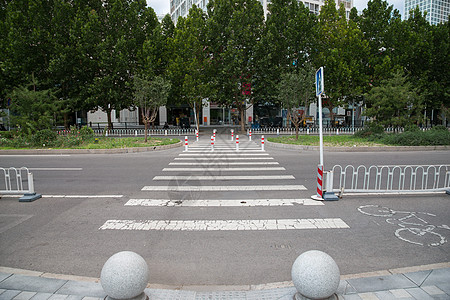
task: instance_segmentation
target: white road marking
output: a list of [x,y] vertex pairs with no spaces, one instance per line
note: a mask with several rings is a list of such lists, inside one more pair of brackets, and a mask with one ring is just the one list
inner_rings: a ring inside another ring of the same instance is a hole
[[297,191],[308,190],[302,185],[262,185],[240,186],[231,186],[226,186],[144,186],[140,191],[205,191],[203,192],[210,191]]
[[209,153],[213,152],[218,153],[228,153],[245,152],[263,152],[261,149],[257,150],[248,150],[244,148],[239,148],[239,151],[233,150],[216,150],[214,147],[214,151],[208,150],[188,150],[188,152],[195,153]]
[[220,157],[214,158],[198,157],[177,157],[173,159],[176,160],[203,160],[212,161],[231,160],[272,160],[275,158],[271,157]]
[[152,179],[155,181],[162,180],[218,180],[274,180],[291,180],[296,178],[292,175],[264,175],[242,176],[234,176],[230,175],[230,176],[225,175],[209,176],[197,176],[194,175],[190,176],[156,176]]
[[289,206],[300,205],[313,206],[326,205],[321,201],[317,201],[310,199],[253,199],[231,200],[186,200],[181,202],[165,199],[131,199],[124,206],[128,206],[173,207],[247,207],[270,206]]
[[39,168],[28,168],[28,170],[33,171],[81,171],[84,169],[82,168],[41,168],[37,167]]
[[247,167],[225,168],[227,167],[222,168],[218,167],[219,168],[211,168],[205,167],[203,168],[163,168],[162,172],[163,171],[172,171],[182,172],[187,171],[191,172],[200,171],[280,171],[287,170],[283,167]]
[[187,162],[172,162],[168,164],[171,165],[187,165],[202,166],[221,165],[269,165],[279,165],[279,163],[277,162],[252,162],[254,161],[248,162],[222,162],[210,161],[209,163],[205,163]]
[[147,231],[151,230],[166,231],[254,231],[277,230],[290,230],[313,229],[346,229],[350,228],[341,218],[329,218],[325,219],[277,219],[255,220],[107,220],[98,230],[136,230]]
[[41,197],[46,198],[120,198],[124,196],[122,195],[44,195]]
[[[222,154],[228,156],[267,156],[270,154],[261,152],[255,153],[241,153],[244,151],[235,151],[225,154],[222,153]],[[217,157],[219,153],[216,153],[216,151],[213,152],[209,151],[211,152],[197,153],[191,153],[187,152],[183,153],[180,153],[179,156],[198,156],[202,157],[207,156],[215,156]]]
[[0,155],[0,157],[67,157],[72,155],[64,154],[25,154],[21,155],[19,154],[16,154],[12,155]]

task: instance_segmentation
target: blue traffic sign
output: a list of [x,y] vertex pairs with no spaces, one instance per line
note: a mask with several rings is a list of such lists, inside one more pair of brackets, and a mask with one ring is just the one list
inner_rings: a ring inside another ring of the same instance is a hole
[[323,67],[320,67],[316,72],[316,96],[317,96],[321,95],[324,91],[324,80]]

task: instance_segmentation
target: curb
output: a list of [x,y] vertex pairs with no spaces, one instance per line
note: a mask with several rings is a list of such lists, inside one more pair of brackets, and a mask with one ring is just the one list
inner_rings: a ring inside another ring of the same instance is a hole
[[[351,147],[333,147],[325,146],[324,150],[331,152],[385,152],[408,151],[422,151],[445,150],[450,150],[450,146],[373,146]],[[284,149],[298,150],[311,151],[319,151],[319,146],[297,145],[276,143],[266,140],[266,144],[270,147]]]
[[[276,282],[263,284],[247,285],[167,285],[155,283],[149,283],[146,288],[157,289],[192,291],[200,292],[211,291],[259,291],[283,288],[289,288],[294,286],[293,281],[285,281],[283,282]],[[343,280],[384,276],[388,276],[398,274],[439,269],[450,268],[450,262],[442,262],[444,263],[439,263],[400,268],[383,270],[356,274],[341,275],[339,279]],[[67,275],[50,273],[0,266],[0,272],[53,279],[87,282],[100,282],[100,278],[87,277],[74,275]]]
[[109,149],[22,149],[0,150],[0,155],[15,155],[19,154],[23,155],[40,154],[62,154],[60,155],[69,154],[112,154],[133,153],[154,151],[165,150],[180,147],[184,144],[180,140],[178,143],[167,145],[148,147],[119,148]]

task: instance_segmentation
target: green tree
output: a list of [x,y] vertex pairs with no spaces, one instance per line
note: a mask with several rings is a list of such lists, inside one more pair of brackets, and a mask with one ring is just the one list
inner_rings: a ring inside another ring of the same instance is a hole
[[156,118],[159,107],[166,105],[169,91],[170,89],[170,83],[161,76],[157,76],[151,81],[146,78],[135,76],[134,79],[134,92],[135,104],[139,106],[144,124],[145,128],[145,142],[147,142],[148,128],[149,124],[152,124]]
[[296,69],[301,68],[310,60],[312,51],[315,47],[317,34],[317,19],[315,15],[310,13],[309,8],[306,8],[301,2],[288,0],[273,0],[269,6],[270,13],[268,17],[264,31],[256,55],[259,55],[257,67],[257,75],[261,74],[255,84],[255,88],[257,95],[267,101],[277,101],[276,95],[273,91],[280,80],[282,74],[292,72]]
[[317,66],[324,66],[325,92],[324,106],[329,108],[332,120],[334,120],[333,108],[346,105],[350,101],[362,95],[367,84],[367,79],[364,73],[364,60],[368,52],[368,47],[367,42],[363,38],[362,33],[354,21],[346,19],[343,4],[338,11],[334,0],[327,0],[320,13],[319,19],[320,41],[317,48],[318,52],[314,55]]
[[38,82],[33,74],[31,77],[31,82],[13,89],[9,95],[12,99],[10,107],[11,111],[11,124],[15,127],[19,128],[22,134],[31,135],[42,129],[51,129],[54,125],[54,114],[58,112],[59,108],[58,101],[54,94],[54,91],[50,89],[40,90]]
[[420,122],[422,115],[422,106],[423,100],[418,91],[402,72],[396,72],[393,77],[382,81],[380,86],[374,87],[365,95],[366,99],[370,105],[370,107],[366,109],[366,115],[373,118],[375,122],[384,126],[404,127],[404,126]]
[[400,69],[399,61],[397,55],[398,52],[396,42],[400,34],[396,30],[401,22],[401,17],[398,10],[394,10],[393,6],[388,4],[386,0],[372,0],[367,3],[367,8],[363,10],[361,17],[357,19],[359,27],[363,34],[364,39],[368,44],[368,54],[364,61],[365,65],[365,73],[368,77],[370,85],[366,86],[366,90],[372,86],[378,86],[381,80],[391,77],[393,73]]
[[206,47],[206,16],[202,9],[198,8],[194,5],[190,10],[186,19],[179,17],[172,42],[173,58],[169,70],[170,75],[176,87],[176,96],[180,101],[187,102],[193,110],[195,114],[195,123],[198,131],[200,122],[199,117],[202,106],[203,99],[208,98],[210,89],[209,71],[210,59]]
[[304,113],[299,116],[298,109],[300,106],[307,107],[314,99],[314,75],[315,73],[312,67],[300,69],[298,73],[296,72],[286,73],[282,75],[281,80],[277,86],[277,93],[278,99],[283,106],[288,112],[288,119],[294,124],[296,132],[296,138],[298,141],[299,128],[300,124],[305,120],[306,114]]
[[245,131],[245,112],[249,107],[255,103],[255,97],[252,88],[256,80],[255,56],[257,45],[261,38],[264,21],[263,9],[259,1],[255,0],[213,0],[208,3],[208,14],[209,18],[207,23],[208,33],[208,49],[211,60],[211,67],[215,72],[211,76],[214,86],[214,91],[211,95],[210,99],[223,105],[236,107],[240,114],[240,119],[241,131]]
[[81,53],[84,53],[86,66],[93,72],[87,83],[86,93],[82,93],[91,109],[99,108],[106,112],[108,120],[108,128],[112,128],[111,115],[112,110],[120,111],[133,105],[132,92],[132,77],[136,72],[138,59],[137,54],[141,49],[147,37],[154,29],[158,23],[153,8],[147,8],[145,0],[130,1],[122,0],[112,0],[105,2],[101,1],[102,5],[96,9],[92,9],[89,13],[88,20],[82,28],[81,43]]

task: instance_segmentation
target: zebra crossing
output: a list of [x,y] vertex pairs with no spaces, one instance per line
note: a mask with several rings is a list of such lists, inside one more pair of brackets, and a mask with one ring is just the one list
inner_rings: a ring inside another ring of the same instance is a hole
[[[290,174],[279,174],[287,172],[285,167],[281,166],[267,152],[262,150],[254,141],[240,141],[239,152],[235,147],[235,142],[227,139],[223,136],[217,136],[213,152],[208,140],[198,141],[189,146],[188,151],[181,152],[161,172],[165,175],[159,175],[152,178],[152,184],[141,187],[141,192],[153,195],[165,195],[169,197],[141,198],[131,198],[124,204],[124,208],[139,207],[146,209],[157,207],[168,209],[209,207],[218,209],[226,207],[230,208],[237,207],[285,207],[297,205],[312,206],[325,205],[320,201],[315,201],[309,198],[298,198],[301,192],[307,191],[306,187],[295,182],[295,177]],[[248,220],[244,219],[229,219],[225,218],[212,220],[199,219],[181,220],[157,220],[111,219],[106,221],[98,230],[169,231],[235,231],[288,230],[350,228],[341,218],[273,219]],[[250,198],[263,190],[278,197],[263,197],[258,199]],[[280,191],[284,193],[286,197],[279,198]],[[236,199],[235,192],[243,196]],[[296,198],[288,197],[294,194]]]

